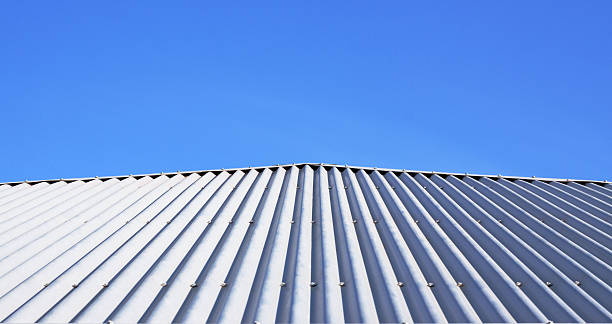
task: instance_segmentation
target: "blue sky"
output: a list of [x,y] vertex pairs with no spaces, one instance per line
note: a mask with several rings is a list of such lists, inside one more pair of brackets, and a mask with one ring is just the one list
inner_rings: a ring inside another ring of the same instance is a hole
[[421,170],[612,180],[612,1],[527,1],[383,2],[286,2],[120,1],[6,1],[0,2],[0,136],[2,143],[0,181],[12,181],[238,167],[304,162],[320,162]]

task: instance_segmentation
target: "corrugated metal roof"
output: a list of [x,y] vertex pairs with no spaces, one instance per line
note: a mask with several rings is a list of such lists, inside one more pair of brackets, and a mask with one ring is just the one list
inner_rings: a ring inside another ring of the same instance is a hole
[[480,322],[612,322],[612,188],[605,182],[453,174],[311,164],[132,176],[10,183],[0,185],[0,320],[7,322],[202,322]]

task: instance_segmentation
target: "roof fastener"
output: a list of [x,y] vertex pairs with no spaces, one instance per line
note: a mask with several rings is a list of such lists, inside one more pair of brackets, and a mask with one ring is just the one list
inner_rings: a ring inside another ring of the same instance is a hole
[[332,186],[329,186],[328,189],[332,189]]
[[358,220],[354,219],[352,221],[354,224],[358,222],[356,221]]
[[233,220],[229,220],[228,223],[228,224],[232,224],[233,222]]
[[348,189],[348,186],[344,186],[344,189]]
[[380,189],[379,186],[374,187],[377,189]]
[[420,220],[415,220],[415,224],[416,222],[418,225],[419,221]]
[[316,220],[312,220],[311,222],[312,224],[316,223]]
[[44,283],[43,285],[44,287],[48,287],[49,285],[49,283]]
[[461,282],[457,282],[456,286],[457,285],[459,287],[463,287],[464,284]]
[[522,286],[522,282],[518,281],[515,283],[516,286],[521,287]]
[[262,324],[258,321],[254,321],[254,324]]
[[378,220],[374,219],[373,221],[376,225],[378,222]]
[[481,220],[479,219],[475,221],[478,223],[481,223]]
[[228,284],[229,283],[223,282],[219,285],[222,287],[226,287]]
[[502,219],[498,219],[499,224],[500,223],[503,223],[503,220]]
[[171,220],[169,220],[165,223],[168,224],[172,223],[171,222]]
[[396,189],[393,185],[391,188],[391,189],[395,190]]
[[197,283],[193,283],[189,285],[191,286],[189,287],[194,288],[198,286],[198,284]]
[[396,284],[400,287],[403,287],[404,285],[404,283],[403,282],[399,282]]
[[294,220],[290,220],[290,223],[293,224],[296,222]]
[[281,282],[280,285],[282,287],[286,286],[286,283],[285,282]]
[[345,287],[345,282],[341,281],[340,283],[339,281],[339,286],[343,287],[344,285]]
[[163,282],[159,285],[163,287],[167,286],[167,283],[166,282]]
[[74,288],[77,288],[78,287],[78,283],[76,283],[72,284],[73,289]]
[[427,285],[429,287],[434,287],[434,283],[430,282],[428,282]]
[[103,283],[102,286],[104,288],[106,288],[110,285],[107,283]]
[[250,224],[254,223],[254,220],[252,219],[247,222]]
[[149,224],[150,222],[150,220],[148,220],[144,223]]
[[436,223],[440,223],[440,220],[438,219],[435,220]]
[[312,287],[314,287],[318,284],[315,282],[311,282],[310,285]]
[[550,286],[554,285],[550,282],[545,282],[546,286],[550,287]]
[[213,222],[210,220],[208,220],[207,223],[210,224]]
[[582,285],[581,284],[581,282],[579,281],[574,281],[574,283],[578,286]]

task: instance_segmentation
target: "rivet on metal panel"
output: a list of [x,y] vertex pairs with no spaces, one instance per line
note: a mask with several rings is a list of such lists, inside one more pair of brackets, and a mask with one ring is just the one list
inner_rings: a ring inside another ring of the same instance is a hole
[[169,220],[165,223],[168,224],[172,223],[171,222],[171,220]]
[[232,224],[233,222],[233,220],[229,220],[228,223],[228,224]]
[[253,224],[254,222],[254,220],[252,219],[251,220],[250,219],[248,223],[250,224]]
[[400,287],[403,287],[404,285],[404,283],[403,282],[399,282],[396,284]]
[[78,287],[78,283],[76,283],[72,284],[73,289],[74,288],[77,288]]
[[263,189],[268,189],[268,186],[267,186]]
[[159,285],[162,287],[166,287],[167,285],[167,283],[165,282],[163,282]]
[[442,185],[441,187],[440,185],[439,189],[443,189]]
[[393,186],[390,188],[393,190],[397,189]]
[[426,284],[428,285],[426,286],[430,287],[434,287],[434,283],[430,282]]
[[498,219],[499,224],[500,223],[503,223],[503,220],[502,219]]
[[193,283],[189,285],[191,286],[189,287],[194,288],[198,286],[198,284],[197,283]]
[[102,286],[104,288],[106,288],[110,285],[107,283],[103,283]]
[[113,324],[115,323],[111,320],[109,320],[105,323],[109,324]]
[[344,189],[348,189],[348,186],[344,186]]
[[44,283],[43,285],[44,287],[48,287],[49,285],[49,283]]
[[457,285],[459,287],[463,287],[464,284],[461,282],[457,282],[456,286]]
[[300,188],[300,186],[298,186],[295,188],[299,190]]
[[286,286],[286,283],[285,282],[281,282],[280,285],[282,287]]
[[553,284],[550,282],[545,282],[546,286],[551,287]]
[[435,220],[436,223],[440,223],[440,220],[438,219]]
[[378,186],[375,187],[377,190],[380,189]]
[[522,282],[518,281],[515,283],[516,286],[521,287],[522,286]]
[[377,224],[378,222],[379,221],[375,219],[374,218],[373,223]]
[[581,282],[579,281],[574,281],[574,283],[578,286],[582,285],[581,284]]
[[479,219],[475,222],[480,223],[481,223],[481,220]]
[[128,224],[130,220],[126,220],[125,223],[126,224]]
[[262,324],[258,321],[254,321],[254,324]]
[[423,185],[423,189],[426,189],[428,187],[424,186]]
[[208,220],[207,223],[210,224],[212,223],[212,220]]
[[340,283],[339,281],[339,286],[343,287],[344,285],[345,287],[345,282],[341,281]]
[[332,189],[332,186],[329,186],[328,189]]
[[562,219],[562,222],[567,223],[567,220],[566,219]]
[[144,223],[149,224],[150,222],[150,220],[148,220]]
[[358,222],[356,221],[358,220],[354,219],[351,221],[355,224]]
[[316,222],[316,220],[312,220],[311,223],[311,224],[315,224]]
[[312,287],[314,287],[318,284],[315,282],[311,282],[310,285]]
[[293,224],[296,222],[294,220],[290,220],[290,223]]
[[416,222],[418,225],[419,221],[420,220],[415,220],[415,224]]
[[222,287],[226,287],[228,284],[229,283],[223,282],[219,285]]

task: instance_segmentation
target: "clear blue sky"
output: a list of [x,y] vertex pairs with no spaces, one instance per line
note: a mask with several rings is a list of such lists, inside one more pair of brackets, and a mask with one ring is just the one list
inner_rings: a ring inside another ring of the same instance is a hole
[[308,162],[320,162],[421,170],[612,180],[612,1],[525,1],[383,2],[268,2],[136,1],[13,1],[0,1],[0,137],[2,142],[0,181],[128,174]]

